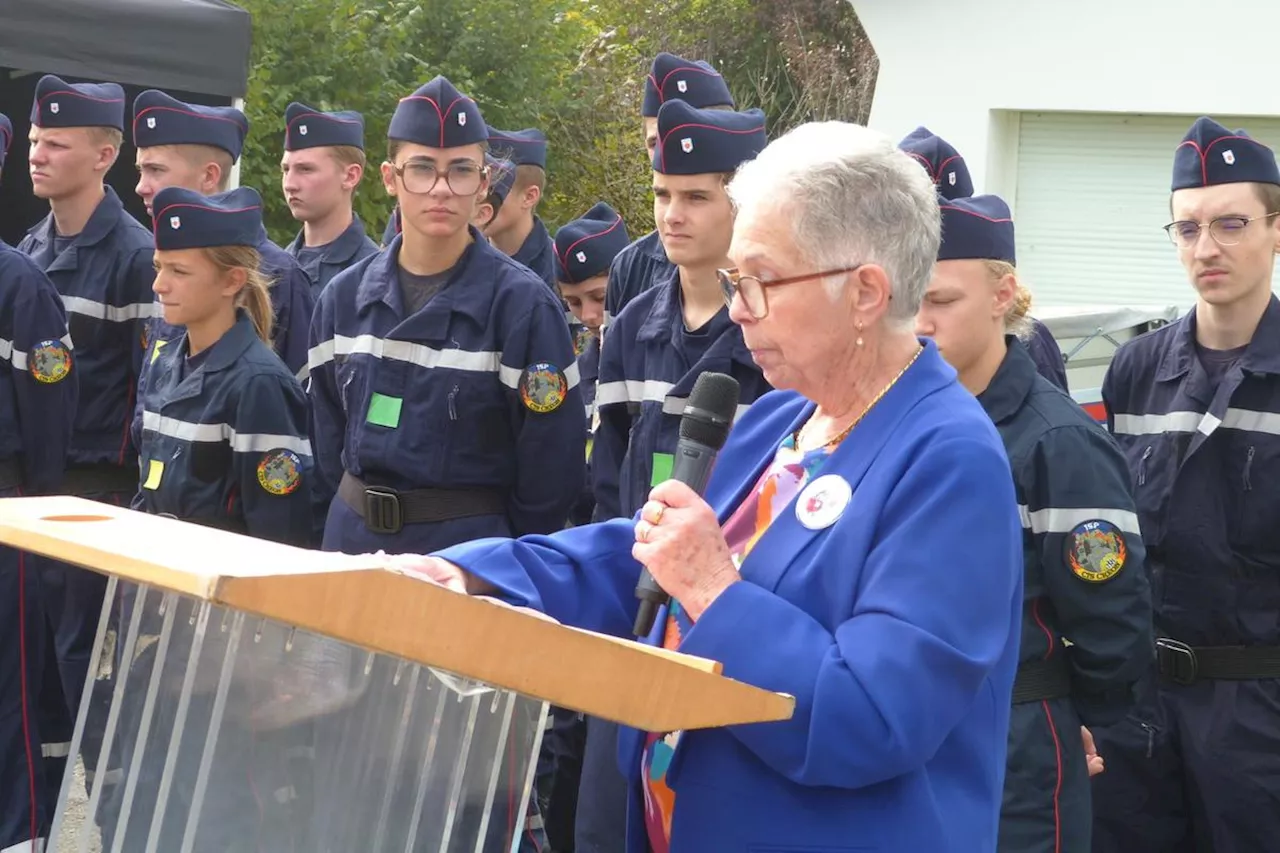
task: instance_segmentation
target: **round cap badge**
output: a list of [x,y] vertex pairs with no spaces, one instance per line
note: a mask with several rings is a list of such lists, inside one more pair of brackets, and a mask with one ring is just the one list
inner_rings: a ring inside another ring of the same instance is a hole
[[543,362],[530,365],[522,371],[519,382],[519,392],[523,403],[529,410],[539,413],[548,413],[557,409],[563,403],[568,391],[568,384],[563,372],[550,363]]
[[1102,583],[1116,576],[1124,566],[1127,554],[1127,547],[1123,533],[1113,524],[1104,520],[1096,519],[1081,523],[1072,529],[1065,541],[1066,561],[1075,575],[1083,580],[1093,583]]
[[262,457],[257,467],[257,478],[263,489],[273,495],[284,496],[293,493],[302,481],[302,465],[300,457],[293,450],[278,448],[267,452]]
[[809,483],[802,491],[796,500],[796,515],[801,524],[811,530],[821,530],[830,526],[841,517],[852,497],[852,490],[849,482],[839,475],[830,474],[821,476]]
[[69,348],[59,340],[46,340],[34,347],[28,358],[28,367],[31,374],[39,383],[49,384],[60,382],[70,373],[72,366],[72,358]]

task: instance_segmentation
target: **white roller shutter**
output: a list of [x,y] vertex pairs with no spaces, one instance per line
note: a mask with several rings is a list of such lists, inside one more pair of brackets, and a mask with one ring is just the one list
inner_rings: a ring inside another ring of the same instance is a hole
[[[1020,114],[1015,212],[1019,270],[1040,305],[1154,304],[1190,307],[1195,298],[1173,246],[1160,228],[1170,221],[1168,204],[1173,152],[1197,116],[1151,116],[1145,115],[1029,112]],[[1214,117],[1231,129],[1242,128],[1274,149],[1280,150],[1280,118]]]

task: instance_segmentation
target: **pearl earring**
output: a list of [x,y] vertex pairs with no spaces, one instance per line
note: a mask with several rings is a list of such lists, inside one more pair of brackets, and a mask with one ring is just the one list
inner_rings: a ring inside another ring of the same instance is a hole
[[861,320],[858,320],[855,325],[858,335],[855,341],[855,347],[861,347],[864,345],[864,341],[861,335],[863,328],[863,324]]

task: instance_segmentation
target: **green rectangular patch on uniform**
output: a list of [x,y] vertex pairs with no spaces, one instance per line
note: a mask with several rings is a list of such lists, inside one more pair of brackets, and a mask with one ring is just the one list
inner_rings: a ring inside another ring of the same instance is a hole
[[371,397],[366,419],[368,423],[393,429],[398,427],[403,402],[401,398],[387,396],[374,392]]
[[651,487],[657,486],[658,484],[671,479],[673,468],[674,458],[672,454],[660,453],[655,453],[653,456]]

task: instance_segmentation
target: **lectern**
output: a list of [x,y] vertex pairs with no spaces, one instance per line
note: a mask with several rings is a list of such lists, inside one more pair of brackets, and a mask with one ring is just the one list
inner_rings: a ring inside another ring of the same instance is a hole
[[467,597],[390,568],[380,559],[307,551],[71,497],[0,499],[0,542],[107,574],[110,579],[71,752],[51,839],[58,853],[425,853],[515,851],[531,793],[534,764],[550,703],[646,730],[661,732],[786,719],[793,713],[793,699],[724,678],[718,664],[564,626],[489,599]]

